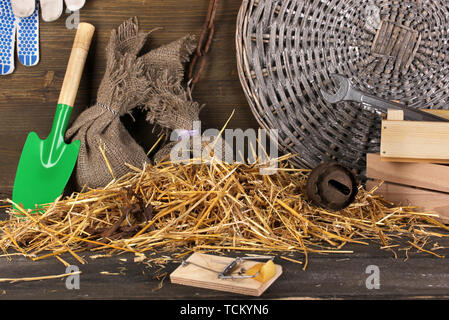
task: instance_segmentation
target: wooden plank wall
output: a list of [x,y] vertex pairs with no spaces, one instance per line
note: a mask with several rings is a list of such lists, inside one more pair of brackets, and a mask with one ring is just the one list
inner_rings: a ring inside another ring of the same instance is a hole
[[[58,21],[50,23],[40,21],[40,48],[41,60],[37,66],[29,68],[20,65],[16,57],[16,71],[10,75],[0,77],[0,198],[10,197],[17,163],[28,132],[35,131],[42,139],[48,135],[53,118],[56,105],[75,31],[65,28],[65,21],[70,14],[65,13]],[[151,46],[156,47],[177,39],[188,33],[199,35],[207,12],[208,0],[87,0],[85,6],[80,13],[81,21],[90,22],[96,26],[96,33],[81,84],[72,120],[94,100],[105,68],[105,57],[104,52],[111,30],[130,17],[138,15],[141,30],[150,30],[156,27],[165,28],[152,34]],[[200,114],[204,128],[221,128],[235,108],[236,112],[228,128],[257,128],[258,125],[250,110],[240,85],[237,71],[234,39],[236,19],[241,0],[223,0],[219,2],[216,20],[216,34],[203,77],[196,87],[193,95],[196,100],[207,105]],[[136,124],[129,118],[123,120],[140,144],[147,148],[151,147],[154,140],[150,127],[142,120],[141,113],[137,112],[133,115],[137,118]]]

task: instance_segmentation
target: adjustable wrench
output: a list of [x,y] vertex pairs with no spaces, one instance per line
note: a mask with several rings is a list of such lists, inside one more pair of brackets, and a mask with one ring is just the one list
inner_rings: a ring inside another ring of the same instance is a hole
[[429,121],[448,122],[449,120],[427,112],[417,109],[411,108],[407,106],[380,98],[363,92],[353,87],[349,79],[339,74],[331,74],[331,78],[337,82],[339,86],[339,88],[336,94],[331,94],[321,89],[321,93],[326,101],[333,104],[344,101],[351,101],[361,103],[366,106],[371,107],[382,113],[387,113],[388,109],[404,110],[404,120],[421,121]]

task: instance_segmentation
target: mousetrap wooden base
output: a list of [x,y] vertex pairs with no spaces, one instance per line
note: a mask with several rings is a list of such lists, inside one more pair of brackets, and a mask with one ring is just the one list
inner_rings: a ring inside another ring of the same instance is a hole
[[[228,292],[257,297],[262,295],[264,291],[272,285],[279,277],[282,273],[282,267],[276,264],[276,272],[273,278],[264,283],[262,283],[254,279],[235,279],[231,280],[218,278],[218,272],[222,271],[226,266],[234,260],[233,258],[196,253],[187,258],[187,262],[196,264],[217,271],[213,272],[192,264],[182,265],[177,268],[170,276],[171,282],[177,284]],[[248,270],[255,265],[260,263],[260,261],[246,261],[240,266]]]

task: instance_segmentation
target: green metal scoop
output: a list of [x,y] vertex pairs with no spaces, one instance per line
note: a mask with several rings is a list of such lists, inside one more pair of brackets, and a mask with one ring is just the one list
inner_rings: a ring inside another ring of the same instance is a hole
[[28,136],[22,151],[15,178],[13,190],[13,201],[17,210],[20,206],[26,209],[32,209],[34,213],[42,211],[43,205],[51,203],[62,193],[72,173],[78,157],[80,145],[80,141],[75,141],[70,144],[65,144],[64,137],[75,100],[87,56],[95,28],[90,24],[80,22],[75,38],[59,98],[55,117],[50,134],[45,140],[41,140],[35,132],[31,132]]

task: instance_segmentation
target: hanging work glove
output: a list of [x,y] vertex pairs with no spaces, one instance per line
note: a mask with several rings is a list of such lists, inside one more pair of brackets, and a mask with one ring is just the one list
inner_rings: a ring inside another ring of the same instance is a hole
[[[17,54],[20,62],[26,66],[35,66],[39,61],[39,1],[33,0],[0,0],[0,75],[6,75],[11,73],[15,70],[14,55],[15,43],[17,37]],[[60,17],[62,13],[62,4],[63,0],[41,0],[40,3],[42,10],[42,16],[44,21],[53,21]],[[64,0],[70,11],[76,11],[83,7],[85,0]]]
[[31,15],[25,18],[19,18],[14,16],[11,4],[11,0],[0,0],[0,75],[4,75],[12,73],[14,70],[14,53],[16,37],[17,34],[17,54],[21,63],[26,66],[33,66],[37,64],[39,60],[39,27],[38,8],[36,2],[35,5],[34,10]]
[[[40,0],[40,2],[42,12],[42,19],[47,22],[55,21],[62,15],[63,9],[63,0]],[[33,14],[36,6],[36,2],[39,2],[38,0],[11,0],[13,11],[16,16],[22,18],[28,17]],[[85,5],[85,0],[65,0],[66,5],[69,10],[73,12],[81,9]]]

